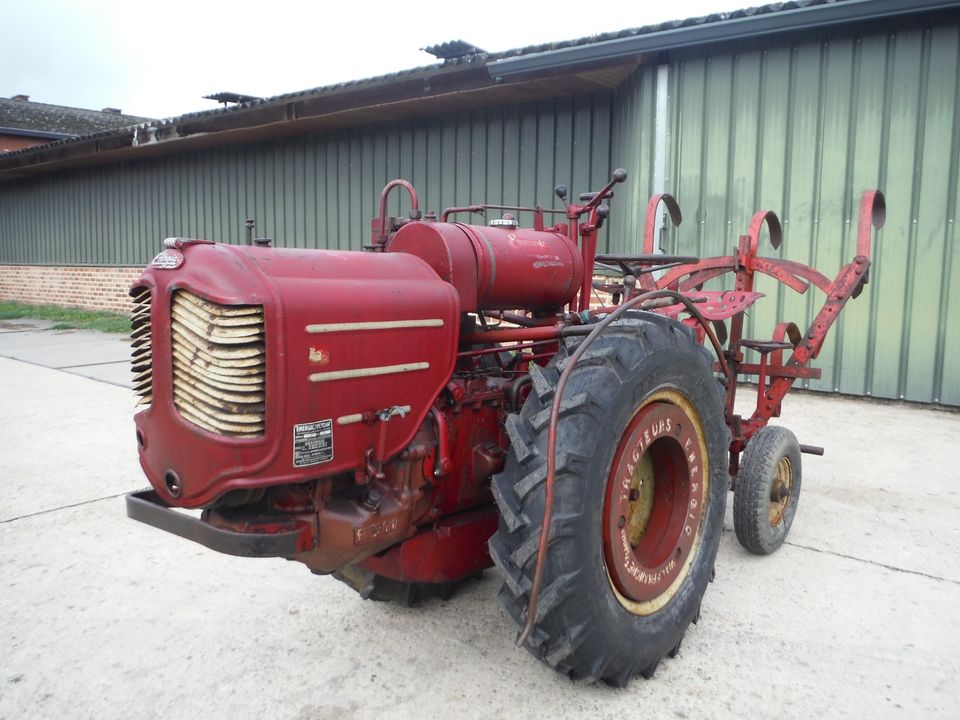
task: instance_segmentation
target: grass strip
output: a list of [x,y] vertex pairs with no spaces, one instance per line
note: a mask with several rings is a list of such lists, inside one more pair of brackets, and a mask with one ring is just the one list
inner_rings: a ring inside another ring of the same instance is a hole
[[47,305],[38,305],[9,301],[0,301],[0,320],[13,319],[33,319],[54,322],[53,329],[88,329],[111,333],[128,333],[130,329],[130,322],[127,316],[119,313],[96,311]]

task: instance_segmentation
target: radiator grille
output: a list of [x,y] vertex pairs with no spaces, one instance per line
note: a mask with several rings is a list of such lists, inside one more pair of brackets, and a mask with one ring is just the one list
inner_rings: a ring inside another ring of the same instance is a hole
[[150,318],[151,302],[151,294],[150,289],[142,286],[131,288],[130,293],[133,300],[133,308],[131,314],[131,331],[133,384],[135,393],[140,397],[136,405],[149,406],[152,400],[152,347]]
[[172,296],[172,352],[174,405],[185,419],[209,431],[232,437],[257,437],[264,433],[265,346],[263,310],[261,306],[247,305],[221,305],[198,297],[184,290],[177,290]]

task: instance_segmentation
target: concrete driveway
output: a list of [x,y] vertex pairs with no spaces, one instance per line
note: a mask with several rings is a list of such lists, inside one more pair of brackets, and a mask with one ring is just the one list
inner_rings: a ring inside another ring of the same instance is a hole
[[803,442],[827,446],[825,458],[804,456],[804,490],[789,543],[769,559],[750,556],[736,544],[729,509],[714,582],[706,594],[701,623],[691,629],[677,658],[663,663],[652,681],[635,679],[626,690],[568,682],[513,646],[516,629],[496,603],[497,573],[491,570],[447,602],[436,600],[412,609],[365,602],[333,579],[313,576],[297,563],[227,557],[125,518],[123,494],[145,485],[138,467],[131,418],[134,405],[116,337],[8,326],[0,329],[0,719],[29,718],[288,718],[292,719],[453,717],[532,718],[837,718],[960,717],[960,468],[956,460],[960,414],[908,406],[795,394],[787,398],[783,418]]

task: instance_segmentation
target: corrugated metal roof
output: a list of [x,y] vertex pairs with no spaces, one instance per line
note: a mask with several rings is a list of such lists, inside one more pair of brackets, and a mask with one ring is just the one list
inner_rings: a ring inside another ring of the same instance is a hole
[[[596,45],[632,37],[736,21],[763,16],[789,15],[791,11],[828,6],[864,5],[865,0],[792,0],[782,2],[631,28],[568,40],[534,45],[492,53],[470,54],[436,63],[374,77],[337,83],[246,102],[227,107],[200,111],[142,124],[142,134],[135,129],[107,130],[0,155],[0,179],[10,171],[21,171],[32,164],[31,157],[40,158],[53,152],[54,158],[41,161],[59,164],[68,155],[74,158],[97,155],[102,152],[147,144],[169,136],[177,137],[178,128],[202,121],[202,132],[207,133],[264,125],[260,111],[300,102],[313,102],[350,93],[394,86],[406,81],[431,78],[439,74],[486,67],[497,61],[585,46]],[[92,150],[71,154],[72,147],[86,142]],[[496,86],[500,79],[490,78],[488,86]],[[240,118],[248,114],[249,122]],[[278,122],[275,117],[266,122]]]
[[242,111],[253,106],[278,103],[335,93],[348,89],[385,84],[393,81],[425,74],[453,65],[475,66],[482,65],[500,60],[580,46],[602,43],[618,39],[661,32],[665,30],[699,26],[802,8],[853,2],[858,0],[791,0],[787,2],[774,3],[732,11],[669,21],[566,40],[527,46],[502,51],[476,54],[472,52],[437,63],[398,71],[378,76],[348,81],[277,95],[230,107],[199,111],[161,121],[164,125],[184,120]]

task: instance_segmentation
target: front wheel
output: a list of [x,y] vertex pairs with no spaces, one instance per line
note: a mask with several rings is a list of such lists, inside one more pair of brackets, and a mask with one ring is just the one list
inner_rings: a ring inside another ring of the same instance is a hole
[[[633,318],[613,324],[584,354],[568,381],[559,416],[554,510],[535,626],[525,646],[557,671],[574,678],[595,678],[623,687],[635,673],[651,676],[662,656],[675,654],[686,629],[697,613],[712,572],[721,531],[727,485],[726,454],[729,437],[707,352],[695,344],[688,328],[660,316],[638,312]],[[493,490],[502,514],[499,528],[491,543],[491,554],[506,576],[499,600],[520,626],[525,620],[543,514],[548,419],[559,372],[575,343],[563,348],[545,368],[533,368],[533,390],[519,413],[506,421],[511,446],[504,472],[494,478]]]
[[801,451],[795,435],[787,428],[767,425],[760,429],[750,440],[745,449],[734,490],[734,524],[737,537],[743,547],[753,554],[768,555],[776,551],[785,541],[796,513],[801,487]]

